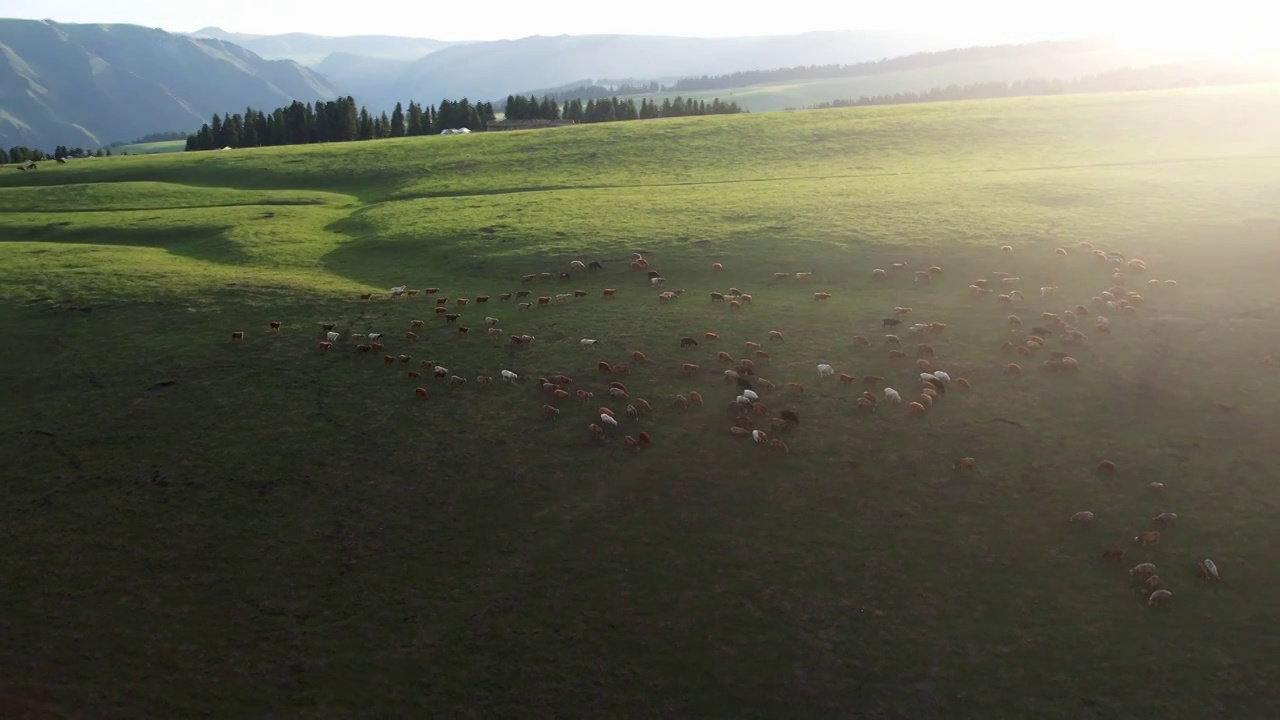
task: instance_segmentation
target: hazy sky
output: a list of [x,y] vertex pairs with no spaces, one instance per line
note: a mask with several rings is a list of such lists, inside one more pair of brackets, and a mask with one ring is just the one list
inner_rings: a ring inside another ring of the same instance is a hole
[[923,30],[954,35],[959,42],[1027,41],[1045,38],[1076,37],[1111,32],[1156,34],[1171,42],[1209,35],[1212,43],[1228,43],[1243,33],[1258,37],[1263,30],[1266,3],[1249,0],[1215,0],[1210,3],[1145,0],[1077,0],[1047,4],[1030,0],[939,0],[852,2],[845,0],[792,0],[768,3],[748,0],[649,0],[616,4],[603,0],[576,0],[459,2],[411,0],[381,0],[370,4],[332,3],[355,12],[316,13],[322,0],[216,0],[209,2],[171,0],[0,0],[0,16],[75,22],[131,23],[184,33],[212,25],[231,31],[258,33],[308,32],[327,35],[388,34],[455,40],[477,40],[565,34],[614,33],[707,36],[783,34],[842,29]]

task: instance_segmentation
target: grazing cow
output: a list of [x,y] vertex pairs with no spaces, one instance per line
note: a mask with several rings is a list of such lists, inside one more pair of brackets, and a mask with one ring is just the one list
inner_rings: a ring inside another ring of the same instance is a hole
[[446,323],[455,323],[460,316],[460,314],[456,313],[450,313],[445,315]]
[[429,395],[428,391],[424,388],[419,386],[415,388],[415,395],[419,398],[426,399]]
[[573,293],[573,297],[576,298],[586,297],[588,295],[587,291],[581,290],[575,290]]
[[783,410],[780,414],[781,419],[787,422],[797,425],[801,424],[798,416],[795,412],[788,410]]
[[546,305],[551,303],[551,297],[547,296],[541,296],[537,298],[537,304],[542,305]]
[[680,340],[680,347],[683,348],[693,346],[698,346],[698,342],[694,338],[690,337],[682,337]]
[[465,326],[458,326],[457,331],[458,335],[465,335],[469,333],[469,328]]
[[1160,530],[1151,530],[1151,532],[1143,533],[1139,533],[1138,536],[1133,538],[1133,542],[1145,545],[1146,546],[1160,542]]
[[724,301],[725,297],[723,293],[717,292],[711,292],[710,295],[712,301]]
[[435,299],[438,306],[442,306],[446,304],[449,299],[448,297],[440,297]]
[[603,266],[600,262],[592,260],[588,265],[588,270],[590,271],[599,270],[603,270]]
[[682,372],[688,375],[692,375],[698,371],[699,367],[698,365],[689,363],[682,363]]
[[520,299],[528,297],[531,293],[531,290],[522,290],[517,292],[516,293],[516,299]]
[[704,332],[704,338],[709,341],[717,341],[719,338],[718,334],[713,332]]
[[616,295],[616,289],[612,288],[607,288],[602,290],[602,296],[606,298],[613,297]]

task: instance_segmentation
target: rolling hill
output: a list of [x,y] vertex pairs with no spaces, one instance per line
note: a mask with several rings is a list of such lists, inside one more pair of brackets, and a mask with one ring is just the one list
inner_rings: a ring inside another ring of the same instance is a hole
[[805,107],[838,99],[924,91],[956,85],[997,82],[1009,83],[1032,78],[1056,79],[1066,81],[1128,67],[1148,67],[1165,58],[1122,48],[1104,42],[1054,42],[1001,47],[1008,52],[993,56],[983,47],[962,49],[939,54],[944,56],[938,63],[922,63],[915,67],[898,67],[891,61],[860,72],[852,72],[844,76],[769,82],[738,87],[674,90],[619,96],[639,102],[643,99],[660,102],[675,96],[710,101],[714,98],[735,102],[753,113]]
[[324,78],[290,60],[266,60],[238,45],[215,39],[198,39],[133,25],[68,24],[0,18],[0,144],[30,146],[50,150],[56,145],[95,147],[119,140],[130,140],[153,131],[196,129],[213,114],[250,106],[275,108],[296,99],[308,101],[337,95]]
[[217,39],[237,44],[268,60],[290,59],[309,67],[316,67],[331,55],[352,56],[374,59],[399,60],[416,60],[428,54],[460,43],[432,39],[377,35],[346,36],[334,37],[303,33],[265,35],[231,32],[215,27],[207,27],[188,34],[193,37]]
[[[0,315],[8,337],[0,395],[0,668],[0,716],[7,718],[888,718],[1250,720],[1279,717],[1280,633],[1274,632],[1280,573],[1276,358],[1280,208],[1280,87],[1259,85],[672,119],[517,132],[82,160],[0,175]],[[1171,601],[1159,608],[1129,569],[1152,562]],[[746,358],[758,397],[746,407],[731,376]],[[929,396],[919,374],[932,367],[952,374]],[[1220,583],[1196,575],[1203,557],[1221,568]],[[715,299],[733,286],[754,297],[735,305]],[[784,448],[730,431],[751,424]],[[629,266],[638,251],[665,283]],[[1140,546],[1135,535],[1159,528],[1160,541]],[[824,362],[852,381],[817,374]]]

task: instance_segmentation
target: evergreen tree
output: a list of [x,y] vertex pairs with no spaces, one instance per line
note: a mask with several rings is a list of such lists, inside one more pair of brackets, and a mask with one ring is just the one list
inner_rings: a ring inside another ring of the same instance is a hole
[[374,139],[374,122],[366,107],[361,106],[359,117],[359,130],[358,139],[362,141]]
[[390,124],[390,137],[404,137],[406,132],[405,118],[401,103],[397,102],[391,117]]
[[406,116],[406,134],[410,136],[419,136],[425,134],[423,116],[423,110],[419,104],[411,100],[408,105]]

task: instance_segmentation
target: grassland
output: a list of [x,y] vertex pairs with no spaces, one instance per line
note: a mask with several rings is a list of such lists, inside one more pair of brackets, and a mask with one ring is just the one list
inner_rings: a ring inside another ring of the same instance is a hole
[[[0,716],[35,707],[53,717],[855,717],[1276,717],[1280,548],[1275,542],[1278,392],[1261,358],[1280,349],[1274,315],[1280,164],[1280,92],[1274,86],[690,119],[266,150],[123,157],[0,175],[0,308],[8,333],[0,419],[1,492]],[[1028,297],[1013,311],[1028,319],[1084,301],[1111,285],[1109,270],[1073,249],[1081,240],[1147,260],[1142,309],[1077,349],[1081,372],[1003,377],[1008,308],[967,296],[968,283],[997,269],[1021,277]],[[852,405],[859,389],[817,381],[815,363],[878,376],[905,393],[917,384],[915,367],[851,345],[896,305],[949,327],[931,338],[939,366],[974,383],[915,420],[895,406],[860,415]],[[809,386],[804,398],[763,398],[802,417],[785,456],[732,439],[715,350],[738,354],[773,328],[786,333],[758,374]],[[594,407],[564,401],[559,419],[543,419],[536,376],[562,371],[603,396],[596,361],[625,362],[634,349],[649,354],[623,381],[656,411],[622,432],[649,431],[656,446],[638,454],[588,437]],[[384,289],[403,282],[454,298],[495,295],[488,306],[461,309],[472,336],[460,339],[423,297],[390,301]],[[380,331],[413,362],[389,367],[345,341],[326,354],[316,349],[325,320],[345,333]],[[1124,570],[1139,561],[1155,561],[1174,602],[1152,611]],[[523,287],[548,296],[582,287],[590,297],[521,312],[495,297]],[[665,307],[624,258],[641,251],[684,297]],[[872,267],[944,267],[936,283],[872,282]],[[1142,551],[1127,540],[1164,510],[1181,517],[1157,547]],[[520,276],[595,258],[606,270],[522,286]],[[479,335],[484,315],[537,340],[523,349]],[[426,358],[469,380],[461,389],[405,373]],[[706,299],[733,284],[756,298],[739,313]],[[1225,582],[1206,584],[1192,570],[1202,556],[1223,567]],[[709,400],[703,409],[675,411],[671,398],[698,388]],[[722,341],[682,351],[677,338],[714,330]],[[772,282],[773,271],[814,271],[812,283]],[[475,383],[506,367],[522,375],[516,385]],[[1130,551],[1122,566],[1100,561],[1099,552],[1118,543]],[[1066,522],[1079,509],[1098,513],[1088,531]],[[399,335],[415,317],[427,321],[414,343]],[[960,456],[978,458],[976,473],[951,472]],[[1114,478],[1093,473],[1103,457],[1119,464]],[[1178,289],[1145,290],[1150,278],[1178,280]],[[684,378],[679,363],[698,362],[705,373]],[[1033,292],[1044,284],[1062,288],[1050,301]]]

